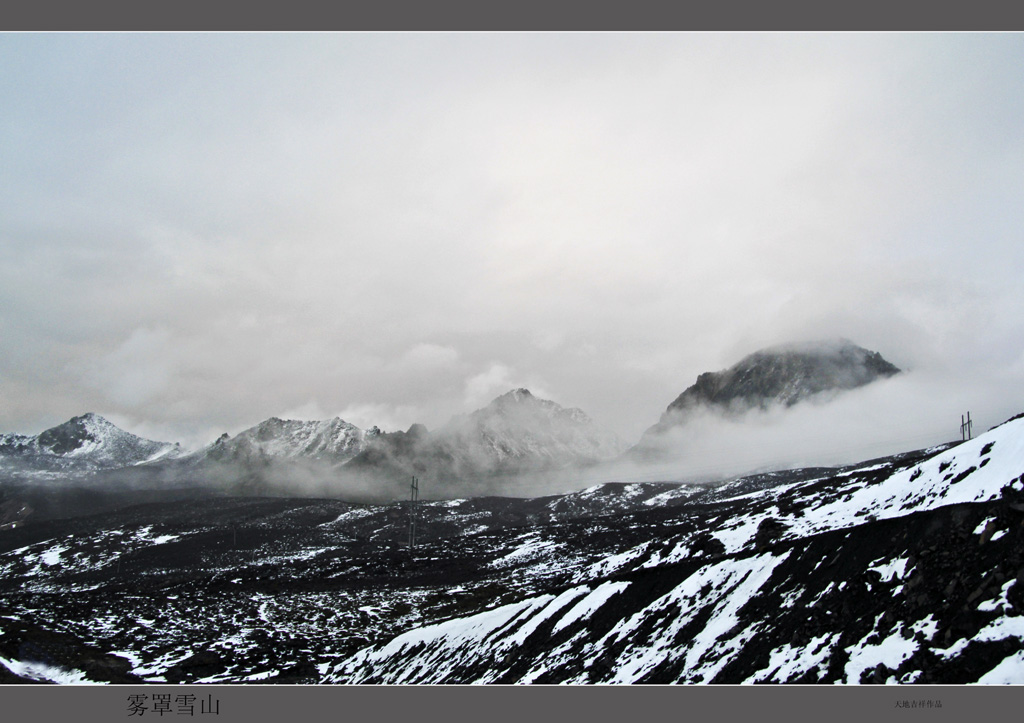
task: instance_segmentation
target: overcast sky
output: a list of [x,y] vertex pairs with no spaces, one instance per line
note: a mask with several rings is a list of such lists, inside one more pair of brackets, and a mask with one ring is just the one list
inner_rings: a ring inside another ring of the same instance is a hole
[[32,433],[91,410],[142,436],[197,445],[274,416],[309,419],[334,417],[391,431],[420,421],[432,429],[516,386],[584,411],[632,443],[701,372],[727,367],[752,350],[777,343],[840,335],[876,351],[914,375],[883,411],[892,420],[931,420],[937,435],[954,438],[964,410],[989,427],[1024,408],[1024,36],[1017,34],[3,34],[0,44],[0,431]]

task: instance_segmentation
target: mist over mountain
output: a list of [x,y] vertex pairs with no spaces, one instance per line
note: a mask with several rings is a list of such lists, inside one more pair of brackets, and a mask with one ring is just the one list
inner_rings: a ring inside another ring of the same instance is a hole
[[411,475],[425,479],[427,495],[436,496],[515,489],[520,478],[581,469],[614,458],[627,446],[578,408],[565,408],[519,387],[498,397],[481,410],[454,418],[434,432],[417,423],[405,431],[385,433],[375,426],[365,430],[337,417],[326,421],[305,421],[270,418],[233,436],[226,434],[193,453],[183,453],[178,445],[143,440],[90,413],[33,437],[5,434],[0,451],[0,460],[7,460],[7,468],[27,472],[19,481],[61,479],[41,470],[51,470],[91,486],[130,490],[206,486],[225,493],[340,497],[363,500],[382,500],[405,496]]
[[886,360],[877,352],[867,350],[845,339],[773,346],[753,353],[725,370],[701,373],[695,382],[668,405],[659,422],[645,432],[633,453],[648,456],[664,453],[673,442],[671,432],[710,412],[726,418],[736,419],[753,410],[765,411],[780,408],[788,408],[803,402],[828,402],[839,394],[900,373],[900,369]]
[[494,399],[488,406],[469,415],[454,418],[434,436],[432,443],[438,453],[451,458],[454,469],[468,472],[505,473],[591,463],[611,458],[623,451],[624,445],[614,434],[600,427],[580,409],[562,407],[554,402],[537,398],[521,387]]
[[498,484],[498,479],[512,485],[514,478],[591,465],[617,457],[626,447],[615,434],[599,426],[580,409],[563,407],[552,401],[537,398],[528,389],[518,388],[498,397],[485,407],[467,415],[458,415],[436,431],[429,432],[421,425],[415,425],[408,432],[379,435],[346,468],[346,472],[375,475],[394,481],[405,480],[411,475],[423,476],[439,485],[440,492],[452,491],[466,482]]
[[[790,409],[831,410],[838,395],[896,374],[901,371],[877,353],[844,340],[772,347],[753,353],[724,371],[704,373],[670,404],[660,419],[632,449],[581,410],[536,397],[527,388],[514,388],[472,413],[457,416],[433,431],[417,423],[407,430],[384,433],[376,425],[365,430],[338,417],[318,422],[272,417],[233,436],[225,434],[199,450],[186,454],[176,444],[148,441],[124,431],[95,414],[83,415],[33,437],[11,434],[0,437],[0,471],[20,470],[23,479],[86,479],[94,487],[131,489],[205,487],[231,494],[338,497],[355,500],[378,501],[405,497],[411,476],[420,477],[426,498],[489,494],[555,494],[603,481],[705,479],[770,468],[747,455],[768,456],[766,429],[782,430]],[[792,441],[807,450],[807,435]],[[747,417],[762,414],[752,424]]]

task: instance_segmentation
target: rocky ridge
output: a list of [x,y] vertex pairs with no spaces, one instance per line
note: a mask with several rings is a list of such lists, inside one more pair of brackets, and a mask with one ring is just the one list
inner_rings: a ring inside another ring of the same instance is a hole
[[365,431],[339,418],[322,421],[283,420],[273,417],[232,437],[225,433],[211,444],[188,457],[187,461],[198,464],[207,461],[245,464],[270,459],[289,459],[304,458],[325,460],[338,465],[351,459],[364,449],[368,441],[381,432],[375,426]]

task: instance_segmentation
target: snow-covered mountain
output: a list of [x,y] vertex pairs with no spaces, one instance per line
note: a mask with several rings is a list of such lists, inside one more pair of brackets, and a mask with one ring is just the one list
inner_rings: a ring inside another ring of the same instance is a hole
[[570,495],[534,499],[484,498],[423,502],[417,511],[418,545],[408,549],[408,504],[360,505],[334,500],[221,497],[190,504],[139,505],[91,517],[34,522],[0,531],[0,681],[159,683],[702,683],[1024,683],[1024,415],[970,440],[837,468],[780,471],[713,485],[607,484]]
[[446,426],[431,432],[418,423],[405,432],[383,433],[375,426],[365,430],[339,418],[322,421],[305,421],[270,418],[233,436],[226,434],[200,450],[185,454],[179,446],[145,440],[125,432],[95,415],[86,415],[34,437],[7,435],[0,437],[0,460],[9,460],[6,469],[32,469],[39,475],[89,481],[93,487],[125,489],[165,489],[199,485],[245,493],[343,495],[351,499],[392,499],[404,496],[410,475],[420,475],[445,485],[431,485],[434,493],[452,497],[466,483],[502,478],[591,464],[618,456],[625,447],[614,434],[599,427],[580,409],[566,409],[551,401],[536,398],[526,389],[515,389],[493,400],[487,407],[452,419]]
[[[302,421],[271,418],[232,437],[226,434],[204,448],[186,455],[177,445],[145,440],[121,430],[95,414],[83,415],[34,437],[12,434],[0,436],[0,473],[11,478],[16,471],[24,479],[90,479],[94,484],[127,488],[209,485],[220,489],[237,483],[246,492],[286,493],[299,489],[288,480],[289,475],[303,477],[307,493],[340,494],[357,487],[359,499],[404,496],[410,475],[445,484],[430,486],[443,496],[549,489],[567,489],[565,473],[615,460],[627,447],[611,432],[600,427],[580,409],[563,407],[521,388],[509,391],[473,413],[458,416],[432,432],[417,424],[405,432],[382,433],[375,426],[365,431],[339,418],[323,421]],[[856,387],[899,372],[878,354],[844,341],[813,345],[778,347],[754,353],[726,371],[704,374],[669,406],[659,423],[647,431],[625,464],[650,461],[666,448],[680,452],[673,439],[662,445],[662,435],[684,423],[695,409],[714,409],[729,414],[750,408],[786,405]]]
[[19,469],[82,472],[106,469],[114,469],[174,458],[182,454],[181,445],[144,439],[121,429],[97,414],[87,413],[35,435],[0,434],[0,463],[6,467]]
[[339,418],[322,421],[283,420],[273,417],[232,437],[226,433],[209,445],[190,456],[190,461],[249,464],[275,460],[314,459],[336,464],[347,462],[364,449],[367,440],[380,433],[376,426],[368,430],[363,430]]

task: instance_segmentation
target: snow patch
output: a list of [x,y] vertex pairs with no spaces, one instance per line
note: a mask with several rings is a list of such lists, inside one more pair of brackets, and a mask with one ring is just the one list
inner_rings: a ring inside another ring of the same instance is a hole
[[845,667],[846,684],[858,684],[864,671],[881,664],[891,669],[895,669],[916,652],[918,646],[914,640],[905,638],[900,632],[901,625],[886,638],[877,644],[867,644],[863,641],[857,645],[846,648],[850,658]]
[[795,647],[787,644],[770,652],[770,660],[764,670],[748,678],[745,684],[771,681],[782,683],[805,674],[815,668],[820,668],[825,664],[841,634],[837,633],[832,635],[825,635],[812,639],[807,645]]
[[35,661],[30,662],[8,659],[0,656],[0,662],[14,674],[29,679],[67,685],[81,685],[85,684],[98,685],[103,684],[89,679],[84,672],[76,669],[67,669],[51,666]]
[[904,557],[879,564],[875,564],[867,569],[879,572],[882,582],[890,582],[896,580],[902,580],[906,575],[906,566],[910,559]]
[[589,617],[611,597],[630,586],[628,582],[606,582],[595,589],[565,614],[556,624],[552,632],[557,632],[581,619]]

